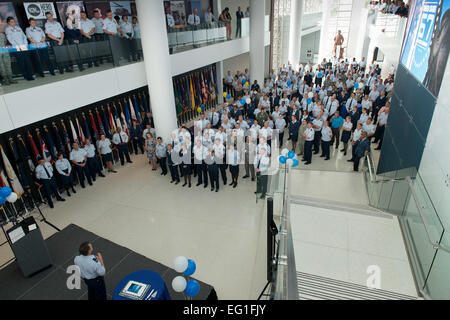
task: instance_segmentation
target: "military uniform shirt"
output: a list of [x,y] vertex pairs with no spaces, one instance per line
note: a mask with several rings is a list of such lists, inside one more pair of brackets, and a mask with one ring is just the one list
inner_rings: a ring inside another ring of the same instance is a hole
[[117,145],[121,144],[122,143],[127,143],[128,141],[128,136],[125,132],[121,131],[119,135],[119,133],[115,133],[113,136],[113,143]]
[[169,27],[173,27],[175,24],[175,22],[173,16],[170,14],[166,14],[166,18],[167,24]]
[[92,144],[88,145],[90,146],[86,145],[84,147],[85,152],[86,150],[86,154],[88,158],[92,158],[95,157],[95,146]]
[[97,259],[94,255],[87,256],[81,255],[77,255],[74,260],[74,264],[78,266],[80,270],[81,278],[89,280],[94,279],[100,276],[104,276],[105,272],[105,269]]
[[355,142],[359,140],[362,132],[364,130],[360,129],[355,129],[353,133],[353,138],[351,139]]
[[318,126],[320,128],[316,128],[314,127],[314,131],[318,131],[317,132],[321,131],[323,125],[323,121],[320,119],[314,119],[312,122],[313,126]]
[[360,117],[359,121],[361,124],[365,124],[366,123],[368,118],[369,118],[369,115],[367,114],[362,113]]
[[268,169],[270,165],[270,159],[266,154],[262,155],[258,153],[258,154],[255,158],[254,163],[254,167],[258,169],[259,169],[259,171],[263,173],[267,172]]
[[93,22],[91,20],[87,19],[85,20],[80,20],[80,28],[84,33],[89,34],[94,27],[94,33],[95,31],[95,26]]
[[369,110],[372,104],[371,100],[369,98],[368,100],[364,99],[363,99],[361,103],[362,108],[365,109]]
[[199,148],[196,144],[193,149],[194,157],[199,163],[204,160],[205,160],[209,153],[207,148],[206,147],[202,145]]
[[111,153],[112,151],[110,145],[111,147],[111,143],[108,139],[103,140],[105,141],[101,140],[98,143],[98,147],[101,154],[103,155]]
[[[44,165],[38,165],[35,170],[35,174],[37,179],[42,180],[50,180],[53,176],[53,168],[50,162],[45,162]],[[45,169],[44,167],[45,165]]]
[[117,34],[118,30],[118,26],[116,21],[113,19],[105,18],[103,24],[103,30],[105,30],[112,33]]
[[85,158],[87,155],[85,150],[84,149],[80,149],[76,150],[73,149],[70,153],[70,160],[75,162],[80,163],[84,162]]
[[375,131],[375,126],[373,124],[367,125],[369,124],[363,124],[363,128],[362,128],[364,132],[365,132],[369,135],[373,134]]
[[64,175],[68,174],[66,173],[71,173],[72,168],[69,161],[65,158],[64,158],[61,160],[58,159],[55,163],[56,170],[57,170],[59,174]]
[[133,25],[134,38],[139,39],[141,38],[140,27],[138,23],[134,24]]
[[122,21],[120,25],[120,29],[126,34],[131,34],[132,38],[134,36],[134,32],[132,23],[128,22],[130,21],[124,22]]
[[306,139],[304,140],[309,141],[313,141],[314,139],[314,137],[315,133],[313,128],[307,128],[305,131]]
[[13,27],[9,26],[5,28],[5,33],[8,40],[11,45],[15,46],[19,46],[28,44],[27,38],[21,28],[17,26]]
[[[41,28],[36,26],[37,27],[30,27],[26,28],[26,37],[40,43],[46,36],[44,32]],[[43,46],[46,46],[44,42]]]
[[324,127],[321,129],[322,141],[328,142],[331,141],[332,132],[330,127],[328,126],[326,127]]
[[103,30],[104,26],[104,23],[102,18],[96,19],[98,18],[92,18],[91,21],[93,22],[95,29],[95,31],[94,29],[95,34],[104,34]]
[[385,125],[387,122],[388,116],[389,115],[384,112],[383,112],[379,115],[379,119],[378,123],[381,125]]
[[190,14],[188,18],[188,24],[192,25],[196,25],[200,24],[200,19],[198,15]]
[[51,35],[59,39],[61,37],[64,32],[64,30],[59,22],[55,21],[52,23],[48,21],[45,24],[45,33],[49,35]]

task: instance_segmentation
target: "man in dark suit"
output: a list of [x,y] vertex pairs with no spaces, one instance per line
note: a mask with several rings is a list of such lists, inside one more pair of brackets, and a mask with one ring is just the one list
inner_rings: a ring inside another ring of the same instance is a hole
[[372,109],[374,121],[374,123],[376,123],[378,119],[378,115],[381,108],[382,108],[386,105],[387,99],[386,94],[385,96],[385,91],[381,91],[379,96],[377,98],[373,103],[373,107]]
[[370,143],[368,139],[367,138],[367,132],[363,131],[359,140],[354,144],[355,150],[353,162],[354,163],[353,170],[357,172],[359,171],[359,167],[360,159],[364,157],[369,154],[370,150]]
[[236,12],[237,22],[236,34],[236,38],[241,38],[242,24],[242,18],[244,17],[244,13],[242,12],[240,7],[238,7],[238,11]]

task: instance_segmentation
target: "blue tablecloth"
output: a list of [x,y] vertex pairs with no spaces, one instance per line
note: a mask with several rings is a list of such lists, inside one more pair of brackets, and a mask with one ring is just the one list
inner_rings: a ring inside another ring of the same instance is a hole
[[113,300],[134,300],[129,298],[119,295],[119,294],[129,281],[136,281],[142,283],[151,285],[151,286],[146,296],[154,289],[157,293],[156,297],[150,300],[171,300],[170,294],[164,281],[161,276],[157,273],[153,271],[147,270],[141,270],[132,273],[128,275],[119,282],[115,288],[113,296]]

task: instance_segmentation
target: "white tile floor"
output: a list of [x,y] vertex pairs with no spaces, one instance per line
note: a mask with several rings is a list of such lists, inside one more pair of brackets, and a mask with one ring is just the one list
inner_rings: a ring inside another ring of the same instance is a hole
[[[220,299],[256,299],[265,284],[265,233],[264,204],[261,200],[257,205],[254,193],[255,185],[249,180],[240,179],[237,189],[221,185],[219,193],[211,192],[209,188],[195,187],[196,178],[191,189],[170,184],[168,176],[162,177],[159,170],[153,173],[144,156],[133,157],[134,163],[119,169],[119,174],[111,174],[103,179],[97,179],[93,187],[78,190],[76,195],[66,199],[65,203],[55,203],[55,209],[45,209],[44,213],[49,221],[61,228],[73,223],[159,262],[170,266],[176,256],[183,255],[197,262],[197,271],[195,275],[198,279],[214,286]],[[2,246],[0,253],[3,262],[11,254],[6,246]],[[45,225],[40,224],[46,237],[54,232]],[[77,248],[67,248],[76,252]]]
[[303,272],[358,284],[365,285],[368,277],[367,268],[372,265],[379,266],[381,271],[381,289],[413,296],[417,296],[416,290],[397,219],[384,218],[296,204],[291,204],[291,220],[293,235],[296,265],[297,271]]

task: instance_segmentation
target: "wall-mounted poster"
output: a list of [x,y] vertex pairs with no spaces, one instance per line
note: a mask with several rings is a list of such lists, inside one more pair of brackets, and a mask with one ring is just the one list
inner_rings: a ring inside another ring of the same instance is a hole
[[436,97],[439,95],[440,89],[448,58],[450,49],[449,41],[450,35],[450,0],[416,0],[411,5],[409,16],[409,20],[406,32],[403,51],[401,57],[401,63]]
[[102,18],[106,18],[106,12],[109,10],[111,10],[111,7],[109,2],[85,2],[86,12],[89,18],[93,18],[94,16],[94,10],[98,10],[99,11]]
[[80,13],[85,10],[84,7],[83,1],[68,1],[64,2],[57,2],[57,6],[60,17],[62,21],[63,26],[67,26],[71,29],[79,29],[80,17]]
[[45,14],[46,12],[50,12],[52,13],[54,18],[56,19],[57,17],[55,8],[52,2],[25,2],[27,3],[23,3],[27,17],[28,19],[33,18],[37,20],[44,20],[46,19]]
[[112,14],[113,12],[113,16],[117,16],[121,17],[124,15],[130,16],[132,15],[131,4],[129,1],[111,1],[110,3]]
[[185,2],[183,1],[170,1],[170,11],[175,21],[175,25],[186,25],[186,21],[187,21],[186,15]]
[[14,17],[17,22],[17,17],[12,3],[11,2],[7,2],[5,3],[0,3],[0,32],[4,32],[7,26],[6,19],[10,16]]

